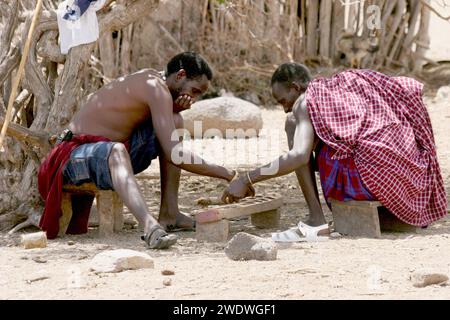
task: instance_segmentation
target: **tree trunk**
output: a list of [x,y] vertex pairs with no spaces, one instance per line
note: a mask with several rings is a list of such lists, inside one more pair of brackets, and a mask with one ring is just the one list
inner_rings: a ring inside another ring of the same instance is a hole
[[[48,151],[48,136],[58,132],[69,123],[83,96],[89,93],[90,89],[85,87],[85,74],[95,43],[87,44],[72,48],[66,56],[60,55],[55,41],[39,41],[45,39],[56,40],[57,31],[56,12],[47,10],[42,12],[32,40],[21,91],[28,90],[34,97],[33,117],[32,122],[28,129],[12,123],[7,133],[15,138],[8,137],[5,144],[6,152],[0,154],[0,215],[0,229],[10,228],[21,220],[27,220],[19,226],[38,225],[42,210],[43,202],[37,190],[37,172],[41,161]],[[122,5],[110,6],[111,1],[107,1],[105,8],[97,12],[101,36],[126,27],[131,23],[153,11],[160,2],[157,0],[129,0]],[[11,46],[11,32],[7,29],[1,34],[0,53],[0,79],[11,79],[23,45],[20,41],[20,50]],[[2,17],[12,29],[16,29],[19,12],[16,0],[8,5],[1,3]],[[22,27],[22,40],[30,27],[31,17],[28,13]],[[23,7],[29,8],[29,3],[21,2]],[[11,56],[6,60],[2,58],[6,56]],[[55,64],[60,64],[57,69]],[[0,124],[4,123],[0,118]],[[47,6],[52,4],[48,1]]]

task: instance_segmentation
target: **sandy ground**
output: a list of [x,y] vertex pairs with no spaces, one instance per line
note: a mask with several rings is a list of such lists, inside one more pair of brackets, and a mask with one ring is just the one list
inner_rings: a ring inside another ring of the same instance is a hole
[[[450,275],[450,218],[447,217],[428,228],[419,230],[416,234],[384,233],[381,239],[366,239],[345,237],[318,243],[305,243],[279,247],[277,260],[269,262],[235,262],[228,259],[223,252],[225,244],[198,243],[193,232],[179,233],[180,239],[177,245],[166,251],[147,250],[141,240],[139,228],[129,226],[111,239],[102,240],[96,237],[97,230],[93,227],[87,235],[66,237],[51,241],[47,248],[26,250],[19,245],[20,233],[12,237],[0,232],[0,299],[337,299],[450,299],[450,286],[431,286],[424,288],[415,288],[409,278],[413,272],[424,268]],[[255,139],[246,140],[250,146],[260,145],[257,157],[253,156],[254,151],[243,152],[235,141],[209,140],[192,147],[204,151],[205,157],[231,167],[239,167],[243,164],[254,166],[272,159],[278,152],[286,150],[286,142],[282,133],[285,115],[280,110],[263,110],[264,126],[271,129],[271,133],[278,131],[282,140],[274,150],[267,145],[267,135],[261,137],[259,142]],[[155,268],[112,274],[95,274],[89,270],[90,260],[102,250],[119,248],[132,249],[149,253],[154,259]],[[292,226],[307,215],[306,204],[293,174],[257,185],[257,192],[263,194],[269,191],[283,194],[285,203],[282,209],[281,231]],[[440,161],[448,194],[450,190],[450,104],[446,101],[437,102],[426,98],[434,128]],[[182,176],[180,208],[188,212],[199,208],[194,200],[203,196],[219,196],[226,185],[222,181],[196,176]],[[141,175],[139,180],[152,213],[157,213],[160,193],[159,180],[147,178],[157,172],[157,165],[153,165],[148,171]],[[258,230],[246,219],[231,222],[231,236],[240,231],[268,237],[273,230]],[[174,270],[171,286],[164,286],[163,281],[168,277],[161,274],[162,269]],[[224,156],[220,151],[234,146],[238,152]],[[327,211],[327,220],[331,222],[331,213]]]

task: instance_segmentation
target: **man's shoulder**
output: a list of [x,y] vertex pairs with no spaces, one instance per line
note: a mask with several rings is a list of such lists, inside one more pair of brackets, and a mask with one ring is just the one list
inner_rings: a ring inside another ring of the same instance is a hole
[[127,79],[130,85],[136,90],[145,92],[150,93],[155,92],[168,91],[168,88],[165,82],[162,78],[159,72],[153,69],[142,69],[138,71],[129,75]]
[[292,112],[297,120],[298,121],[308,116],[308,109],[306,103],[306,99],[305,94],[303,94],[298,97],[297,101],[295,101],[294,107],[292,110]]

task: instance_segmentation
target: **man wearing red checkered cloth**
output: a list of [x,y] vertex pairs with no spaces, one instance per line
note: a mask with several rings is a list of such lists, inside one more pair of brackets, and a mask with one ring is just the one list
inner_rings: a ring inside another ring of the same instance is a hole
[[[405,77],[392,77],[370,70],[351,70],[342,72],[330,78],[320,78],[312,80],[308,69],[301,64],[289,63],[280,66],[272,76],[272,94],[287,113],[292,111],[292,115],[287,117],[286,128],[290,151],[273,162],[269,166],[278,166],[278,172],[269,174],[261,167],[242,175],[233,181],[223,195],[224,201],[235,201],[242,198],[248,187],[255,183],[295,171],[310,211],[309,219],[306,223],[300,222],[298,226],[273,236],[277,241],[297,241],[303,238],[314,238],[329,231],[321,207],[315,183],[313,165],[318,164],[323,192],[328,204],[330,197],[340,201],[357,200],[378,200],[403,222],[420,227],[426,226],[446,215],[446,198],[444,186],[437,158],[431,123],[422,98],[423,85],[414,79]],[[317,159],[312,161],[313,150]]]

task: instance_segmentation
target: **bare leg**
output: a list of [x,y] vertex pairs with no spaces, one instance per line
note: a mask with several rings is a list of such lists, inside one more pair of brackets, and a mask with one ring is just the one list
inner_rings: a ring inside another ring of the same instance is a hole
[[[305,223],[312,226],[319,226],[325,224],[326,222],[322,209],[319,198],[315,175],[314,170],[313,172],[311,161],[309,161],[307,165],[299,168],[295,172],[300,186],[305,198],[310,213],[308,219]],[[292,149],[296,123],[295,117],[291,113],[286,120],[285,129],[287,136],[288,141],[289,149]]]
[[122,143],[116,143],[113,147],[109,159],[109,166],[114,189],[118,194],[124,203],[144,228],[144,232],[148,233],[152,227],[158,224],[154,217],[149,212],[133,173],[132,167],[129,155],[125,147]]
[[[190,229],[194,227],[194,220],[190,217],[180,212],[178,205],[178,193],[180,181],[181,169],[170,163],[162,153],[159,157],[161,184],[161,202],[158,222],[166,229],[170,226],[173,227]],[[183,120],[181,116],[174,113],[175,127],[179,129],[183,128]]]

